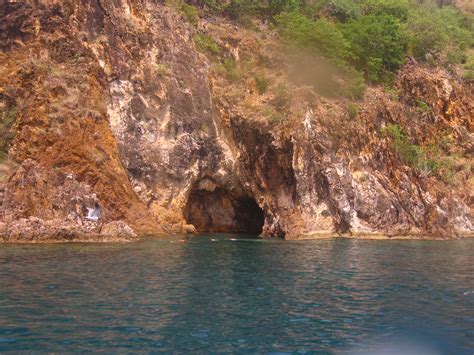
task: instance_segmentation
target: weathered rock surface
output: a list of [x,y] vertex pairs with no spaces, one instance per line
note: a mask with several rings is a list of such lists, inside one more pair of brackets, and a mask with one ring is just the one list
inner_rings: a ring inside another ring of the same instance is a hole
[[0,242],[21,243],[51,243],[74,242],[128,242],[136,240],[137,236],[130,227],[123,222],[112,222],[103,226],[101,229],[97,224],[87,223],[80,225],[71,222],[60,220],[48,220],[46,221],[36,217],[31,217],[27,219],[22,218],[2,227],[2,232]]
[[107,237],[113,237],[122,238],[126,240],[132,240],[137,238],[137,236],[133,229],[126,224],[125,222],[121,221],[115,221],[106,224],[102,226],[100,230],[100,234]]
[[[344,100],[326,99],[290,82],[287,67],[274,41],[221,20],[201,20],[197,28],[214,39],[225,56],[234,60],[242,71],[240,80],[232,80],[218,65],[197,50],[193,40],[197,29],[187,23],[175,10],[152,1],[44,1],[0,2],[0,101],[2,110],[15,111],[15,136],[2,172],[1,228],[4,241],[77,240],[105,240],[107,235],[131,241],[136,234],[189,233],[200,231],[259,233],[271,237],[297,238],[336,235],[408,235],[453,237],[473,234],[472,123],[474,113],[473,88],[448,72],[410,63],[397,75],[397,95],[370,87],[356,117],[350,117]],[[383,129],[389,124],[402,124],[416,143],[427,144],[448,136],[451,142],[445,151],[460,156],[447,179],[405,164],[397,155]],[[289,88],[289,95],[283,96],[275,90],[259,93],[252,78],[261,69]],[[97,204],[102,208],[98,224],[85,223],[86,208]],[[429,112],[420,112],[416,104],[421,101],[429,104]]]

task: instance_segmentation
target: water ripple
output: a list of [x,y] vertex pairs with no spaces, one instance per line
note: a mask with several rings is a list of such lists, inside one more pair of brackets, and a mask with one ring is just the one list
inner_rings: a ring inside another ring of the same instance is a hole
[[190,239],[188,243],[178,243],[179,237],[146,240],[133,244],[0,246],[0,351],[47,352],[130,352],[136,350],[150,352],[249,352],[277,354],[327,352],[373,353],[385,345],[390,349],[421,349],[426,353],[472,354],[474,347],[474,240],[444,242],[335,240],[299,242],[266,241],[250,239],[233,242],[226,236],[203,236]]

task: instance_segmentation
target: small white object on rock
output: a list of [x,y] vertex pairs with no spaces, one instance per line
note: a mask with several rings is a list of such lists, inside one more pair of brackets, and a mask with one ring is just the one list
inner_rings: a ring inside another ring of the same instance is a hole
[[95,207],[96,208],[91,208],[87,207],[88,213],[88,214],[85,218],[88,220],[94,221],[98,221],[100,213],[100,208],[97,204]]

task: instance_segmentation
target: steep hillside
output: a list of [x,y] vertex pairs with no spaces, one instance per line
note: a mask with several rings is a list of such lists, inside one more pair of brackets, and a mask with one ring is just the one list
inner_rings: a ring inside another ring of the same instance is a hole
[[[334,235],[435,237],[448,238],[474,234],[472,215],[474,183],[472,175],[474,88],[468,74],[468,62],[445,67],[442,54],[433,64],[410,55],[393,73],[384,68],[376,79],[365,76],[369,87],[364,91],[361,75],[348,63],[297,51],[283,39],[284,35],[272,21],[258,16],[241,19],[211,8],[207,2],[111,1],[0,1],[0,107],[2,114],[1,216],[4,241],[87,240],[130,240],[136,235],[201,231],[252,233],[269,237],[304,238]],[[85,221],[86,210],[99,204],[101,211],[99,222]]]

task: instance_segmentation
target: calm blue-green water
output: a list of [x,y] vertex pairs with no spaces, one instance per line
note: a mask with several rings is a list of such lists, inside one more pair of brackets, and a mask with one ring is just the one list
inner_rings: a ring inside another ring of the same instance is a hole
[[231,241],[223,237],[212,243],[209,236],[193,237],[187,244],[178,243],[178,237],[163,240],[149,239],[133,244],[79,245],[0,245],[0,351],[69,352],[73,351],[132,352],[139,350],[147,352],[211,353],[224,352],[290,353],[348,352],[353,353],[382,352],[428,354],[474,354],[474,240],[441,242],[332,240],[295,242],[248,240]]

